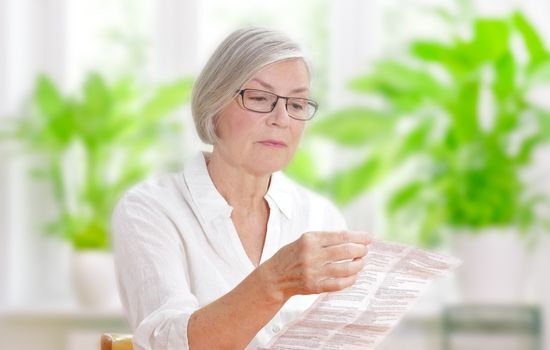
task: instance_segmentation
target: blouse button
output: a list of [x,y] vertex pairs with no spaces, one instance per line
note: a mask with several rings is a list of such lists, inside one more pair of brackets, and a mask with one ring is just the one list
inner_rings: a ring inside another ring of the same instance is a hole
[[280,331],[280,327],[277,325],[275,325],[272,327],[272,331],[276,333],[278,333]]

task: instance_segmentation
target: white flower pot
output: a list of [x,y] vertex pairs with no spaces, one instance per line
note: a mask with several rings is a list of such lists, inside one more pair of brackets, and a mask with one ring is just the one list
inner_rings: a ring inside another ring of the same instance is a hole
[[74,251],[72,261],[72,274],[73,282],[77,298],[80,305],[85,308],[102,309],[110,309],[115,308],[118,304],[118,296],[117,291],[113,256],[111,252],[95,250]]
[[528,272],[529,256],[526,246],[526,241],[513,230],[491,229],[473,234],[466,232],[454,233],[452,237],[452,249],[454,254],[463,261],[463,265],[457,269],[456,274],[459,292],[463,302],[476,303],[508,303],[521,302],[525,295]]

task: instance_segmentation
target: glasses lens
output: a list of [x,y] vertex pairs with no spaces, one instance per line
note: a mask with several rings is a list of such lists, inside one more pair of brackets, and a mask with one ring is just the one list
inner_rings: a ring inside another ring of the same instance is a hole
[[316,109],[316,104],[312,101],[306,99],[298,98],[289,98],[287,107],[288,109],[288,113],[295,118],[302,119],[306,120],[312,118],[315,113]]
[[270,93],[257,90],[245,90],[243,96],[243,103],[245,107],[251,110],[259,112],[271,112],[273,105],[277,99],[277,96]]

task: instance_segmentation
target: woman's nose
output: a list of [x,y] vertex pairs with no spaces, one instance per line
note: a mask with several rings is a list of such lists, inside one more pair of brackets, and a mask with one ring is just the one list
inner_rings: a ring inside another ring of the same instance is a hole
[[280,98],[276,103],[275,107],[269,115],[268,120],[271,124],[275,124],[279,126],[284,127],[288,126],[290,119],[287,109],[286,104],[286,100]]

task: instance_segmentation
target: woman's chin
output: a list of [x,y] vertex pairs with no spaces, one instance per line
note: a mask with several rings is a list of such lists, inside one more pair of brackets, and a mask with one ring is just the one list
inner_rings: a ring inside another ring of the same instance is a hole
[[249,167],[254,174],[260,176],[266,176],[270,175],[275,172],[279,171],[285,168],[290,161],[286,157],[268,157],[264,158],[260,158],[256,159],[251,162]]

